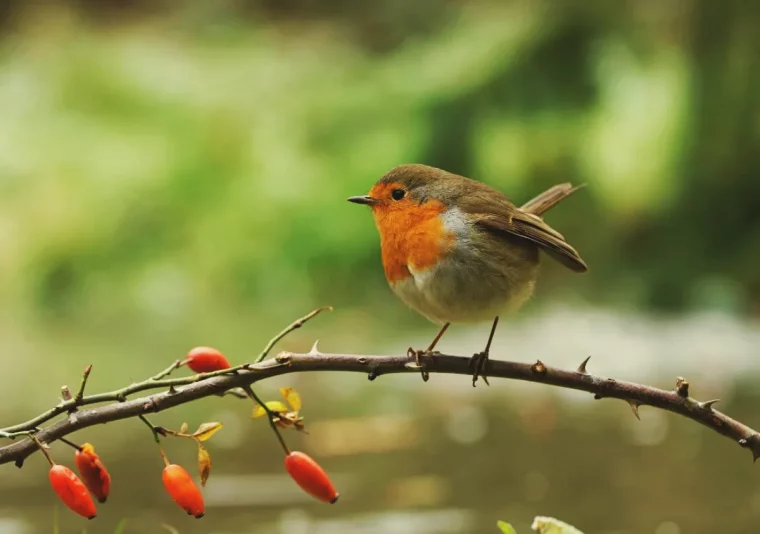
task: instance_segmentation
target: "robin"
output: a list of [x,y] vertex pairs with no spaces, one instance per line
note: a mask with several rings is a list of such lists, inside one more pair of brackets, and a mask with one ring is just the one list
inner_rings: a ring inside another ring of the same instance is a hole
[[576,250],[561,235],[542,220],[541,215],[577,190],[568,183],[556,185],[520,207],[516,207],[501,193],[485,184],[436,168],[419,164],[409,164],[395,167],[375,183],[367,195],[350,197],[348,201],[370,207],[380,236],[383,267],[390,287],[399,298],[414,310],[442,327],[425,351],[409,349],[410,356],[416,358],[413,366],[421,371],[423,381],[429,377],[420,360],[421,355],[431,355],[451,323],[465,323],[494,320],[484,351],[474,354],[470,362],[474,386],[480,376],[487,384],[486,369],[491,343],[501,314],[516,310],[530,298],[537,278],[540,250],[574,272],[587,272],[587,267]]

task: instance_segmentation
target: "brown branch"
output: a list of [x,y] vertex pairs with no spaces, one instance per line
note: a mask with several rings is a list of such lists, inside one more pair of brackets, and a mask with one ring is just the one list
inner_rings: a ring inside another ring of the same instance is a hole
[[[34,435],[40,442],[49,443],[78,430],[100,424],[162,411],[175,406],[213,395],[219,395],[232,388],[246,386],[267,378],[295,372],[335,371],[364,373],[374,377],[390,374],[419,372],[409,366],[415,361],[407,356],[378,356],[343,354],[324,354],[312,349],[308,354],[281,353],[275,358],[256,364],[239,366],[233,374],[214,373],[192,377],[190,381],[173,384],[173,389],[148,396],[78,411],[75,417],[70,416],[39,431]],[[682,379],[674,390],[669,391],[643,385],[588,374],[584,366],[580,371],[568,371],[550,367],[539,361],[533,364],[504,361],[489,361],[487,371],[488,377],[521,380],[588,392],[596,398],[613,398],[625,401],[632,406],[651,406],[676,413],[705,425],[751,451],[755,460],[760,456],[760,434],[749,427],[713,409],[714,400],[699,402],[690,397]],[[465,375],[470,375],[469,357],[434,354],[421,357],[428,372]],[[14,462],[20,466],[26,457],[39,449],[33,439],[24,439],[0,448],[0,464]],[[19,428],[20,434],[26,433],[34,428]],[[83,397],[82,402],[86,404],[91,397]]]

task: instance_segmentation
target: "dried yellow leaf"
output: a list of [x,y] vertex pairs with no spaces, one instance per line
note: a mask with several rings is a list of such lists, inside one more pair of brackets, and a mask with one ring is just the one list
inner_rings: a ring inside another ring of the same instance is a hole
[[211,459],[210,455],[205,447],[204,448],[199,441],[198,446],[199,446],[198,453],[198,467],[202,486],[205,486],[207,480],[210,474],[211,468]]
[[[289,411],[287,407],[283,402],[279,401],[270,401],[265,403],[268,409],[273,412],[280,413],[287,412]],[[266,414],[266,410],[261,406],[256,406],[253,411],[252,417],[255,418],[261,417]]]
[[191,436],[199,441],[205,441],[209,439],[218,431],[223,428],[222,423],[218,422],[211,422],[207,423],[202,423],[198,428]]
[[294,411],[299,411],[302,406],[302,402],[300,396],[293,387],[284,387],[280,388],[280,392],[283,397]]

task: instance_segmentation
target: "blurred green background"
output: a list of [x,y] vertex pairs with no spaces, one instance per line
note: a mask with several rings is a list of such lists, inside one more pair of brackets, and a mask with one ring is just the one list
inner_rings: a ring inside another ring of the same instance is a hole
[[[546,217],[581,252],[591,270],[578,277],[546,261],[536,297],[518,316],[505,319],[492,356],[573,367],[591,353],[590,371],[671,388],[678,374],[689,378],[696,398],[722,397],[721,408],[758,428],[760,341],[760,4],[739,0],[610,2],[395,0],[369,3],[340,0],[96,1],[29,2],[0,0],[0,322],[3,426],[25,420],[56,402],[61,384],[75,385],[85,364],[94,364],[90,391],[106,391],[156,372],[197,344],[217,346],[236,362],[246,361],[281,327],[319,304],[337,307],[282,343],[282,349],[305,350],[319,337],[323,351],[396,352],[426,344],[436,329],[395,300],[383,278],[376,232],[367,210],[344,202],[401,162],[427,163],[488,182],[520,204],[554,183],[570,181],[589,185]],[[624,404],[539,386],[499,382],[472,390],[466,377],[384,377],[371,384],[363,376],[328,373],[271,380],[257,389],[271,399],[281,385],[294,385],[303,395],[309,436],[290,435],[291,443],[319,457],[341,487],[341,504],[329,508],[304,498],[284,474],[278,449],[264,422],[249,422],[249,404],[229,398],[205,400],[152,418],[166,426],[220,419],[226,426],[210,444],[215,466],[206,493],[209,513],[201,522],[186,518],[162,492],[159,457],[146,429],[133,420],[80,432],[75,439],[94,442],[115,477],[111,500],[89,524],[61,510],[61,532],[110,532],[125,518],[128,532],[162,532],[164,522],[184,533],[489,533],[502,518],[526,533],[534,515],[555,515],[590,533],[621,534],[751,533],[760,522],[760,477],[745,450],[694,423],[644,408],[639,423]],[[0,533],[52,533],[55,499],[47,485],[44,460],[38,454],[22,468],[0,466]],[[452,327],[440,349],[467,355],[481,349],[489,325]],[[186,443],[168,443],[171,459],[193,466],[195,450]],[[56,444],[52,452],[70,465],[71,450]]]

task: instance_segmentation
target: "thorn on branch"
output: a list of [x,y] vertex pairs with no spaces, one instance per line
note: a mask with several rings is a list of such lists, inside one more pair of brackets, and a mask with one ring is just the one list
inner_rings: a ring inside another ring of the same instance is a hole
[[635,417],[639,420],[641,420],[638,409],[641,404],[639,402],[631,400],[627,401]]
[[581,374],[588,374],[586,367],[591,357],[592,356],[589,356],[585,359],[584,359],[577,369],[577,372]]
[[536,363],[531,366],[531,370],[534,374],[538,374],[542,375],[547,373],[547,368],[545,365],[541,360],[537,360]]
[[687,380],[683,377],[677,377],[676,384],[676,392],[680,397],[687,398],[689,395],[689,384]]
[[320,355],[320,350],[319,352],[318,346],[319,340],[317,339],[314,343],[308,354],[308,355],[312,356],[316,356]]
[[374,381],[376,378],[380,376],[380,374],[377,369],[378,368],[374,368],[368,373],[367,377],[369,381]]
[[760,459],[760,435],[756,433],[749,436],[738,441],[739,445],[743,447],[751,450],[753,457],[753,462],[756,462],[759,457]]
[[720,399],[714,399],[710,400],[698,403],[698,405],[700,408],[712,411],[712,406],[716,403],[720,402]]

